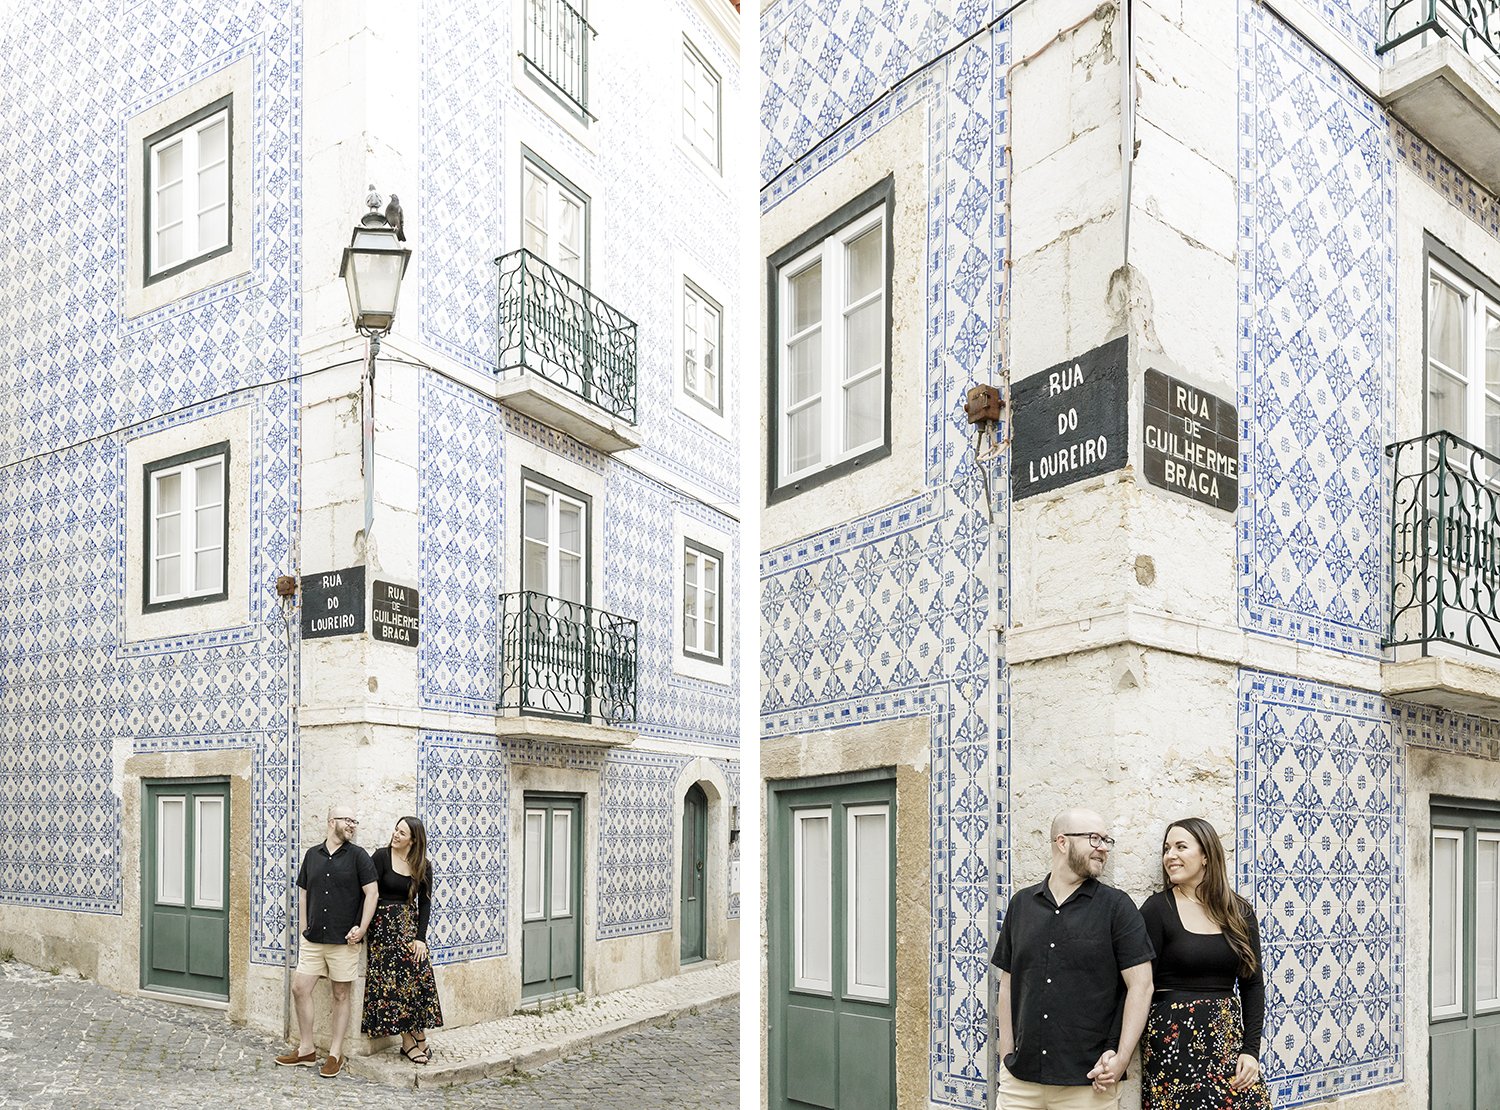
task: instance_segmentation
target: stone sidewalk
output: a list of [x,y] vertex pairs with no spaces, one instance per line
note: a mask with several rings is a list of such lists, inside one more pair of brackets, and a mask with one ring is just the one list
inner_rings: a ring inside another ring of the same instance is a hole
[[[206,1106],[253,1110],[299,1110],[311,1106],[333,1106],[341,1110],[382,1110],[397,1105],[412,1110],[632,1110],[731,1110],[738,1106],[739,1008],[735,997],[673,1019],[660,1012],[652,1025],[639,1007],[622,1015],[620,1001],[607,1002],[590,1018],[584,1006],[554,1013],[547,1028],[561,1040],[572,1021],[577,1053],[546,1065],[439,1089],[412,1086],[417,1068],[390,1054],[408,1070],[401,1089],[346,1071],[335,1079],[321,1080],[313,1069],[276,1067],[272,1058],[285,1048],[280,1038],[230,1023],[221,1012],[140,996],[119,994],[71,974],[53,974],[15,962],[0,963],[0,1107],[21,1106],[45,1110],[203,1110]],[[598,1041],[604,1028],[635,1016],[649,1023]],[[733,980],[727,969],[704,969],[703,974]],[[674,993],[676,1002],[689,1002],[690,984]]]
[[538,1012],[523,1010],[505,1018],[451,1030],[432,1030],[427,1037],[431,1058],[427,1066],[415,1066],[400,1056],[398,1040],[388,1050],[368,1056],[350,1057],[347,1067],[358,1075],[392,1085],[430,1087],[445,1086],[518,1073],[527,1073],[564,1056],[586,1053],[606,1040],[649,1026],[666,1024],[736,999],[739,991],[739,962],[731,962],[688,971],[675,977]]

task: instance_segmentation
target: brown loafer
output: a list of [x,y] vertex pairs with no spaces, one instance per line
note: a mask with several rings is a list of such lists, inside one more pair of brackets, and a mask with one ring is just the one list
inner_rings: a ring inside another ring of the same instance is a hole
[[335,1077],[340,1073],[343,1062],[343,1058],[330,1055],[324,1061],[318,1073],[321,1078],[330,1078]]
[[275,1058],[275,1064],[283,1066],[315,1066],[317,1062],[316,1049],[302,1056],[294,1050]]

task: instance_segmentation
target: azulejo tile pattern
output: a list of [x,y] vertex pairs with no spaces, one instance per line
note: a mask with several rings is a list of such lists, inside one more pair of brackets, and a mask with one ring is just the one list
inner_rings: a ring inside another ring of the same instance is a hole
[[773,7],[762,25],[761,180],[764,186],[785,167],[801,160],[814,145],[869,109],[877,98],[951,46],[977,31],[995,12],[994,0],[938,0],[934,3],[898,0],[875,4],[844,0],[824,0],[816,3],[791,0]]
[[1406,702],[1391,701],[1387,704],[1396,737],[1409,748],[1422,748],[1459,754],[1500,763],[1500,722]]
[[[924,74],[919,65],[992,16],[989,5],[944,6],[923,23],[915,5],[787,4],[773,10],[768,28],[762,124],[768,136],[762,179],[769,179],[823,135],[852,118],[838,138],[762,191],[762,209],[784,201],[815,174],[892,117],[893,104],[929,110],[927,304],[922,460],[926,490],[873,514],[821,530],[761,555],[763,735],[769,737],[925,716],[931,727],[932,877],[930,1099],[940,1105],[983,1107],[989,1063],[988,950],[1009,881],[1006,674],[986,628],[1008,606],[1007,490],[992,472],[993,504],[988,504],[961,416],[962,391],[975,380],[993,380],[1005,373],[990,324],[1005,314],[1006,179],[1008,29],[1004,26],[963,46]],[[915,74],[903,93],[870,107],[875,68],[897,77]],[[830,92],[827,74],[844,87]]]
[[493,736],[424,732],[418,738],[417,773],[417,811],[428,832],[435,884],[429,934],[434,961],[443,964],[506,954],[507,946],[510,809],[508,762],[502,745]]
[[1246,2],[1241,11],[1240,258],[1239,406],[1242,431],[1242,497],[1237,526],[1240,623],[1250,630],[1352,655],[1379,656],[1389,588],[1383,566],[1387,492],[1383,476],[1383,447],[1391,440],[1394,367],[1394,202],[1391,146],[1383,114],[1361,91],[1287,26],[1258,4]]
[[[297,732],[287,713],[295,687],[296,628],[289,629],[273,593],[274,578],[296,564],[294,515],[298,492],[297,388],[285,382],[296,366],[299,323],[301,4],[292,0],[225,0],[171,11],[107,1],[13,12],[0,33],[0,85],[29,92],[0,106],[0,213],[10,231],[0,267],[0,360],[13,386],[0,401],[0,558],[0,901],[81,912],[122,912],[118,765],[130,752],[251,747],[254,803],[251,959],[262,964],[286,960],[287,839],[296,822]],[[248,274],[136,319],[124,319],[126,123],[133,113],[246,56],[251,59],[252,268]],[[125,470],[125,443],[131,437],[237,405],[252,406],[251,564],[230,569],[250,583],[248,623],[154,642],[125,642],[123,596],[126,582],[125,513],[140,507]],[[69,858],[52,860],[53,845],[67,845]]]
[[688,761],[686,757],[639,751],[614,751],[606,758],[601,776],[598,875],[598,940],[671,929],[673,921],[674,791],[677,778]]
[[421,377],[418,446],[418,486],[423,492],[418,508],[419,595],[423,600],[423,626],[418,648],[418,687],[423,707],[493,716],[499,700],[499,598],[503,591],[504,479],[503,422],[496,404],[429,371]]
[[1404,1078],[1405,757],[1400,732],[1378,695],[1261,672],[1241,671],[1236,813],[1236,878],[1240,890],[1253,899],[1260,919],[1267,989],[1266,1031],[1262,1057],[1276,1106],[1292,1106],[1398,1083]]
[[[738,761],[716,759],[712,761],[724,775],[729,789],[729,795],[725,803],[732,807],[740,807],[741,789],[740,765]],[[741,856],[740,843],[744,832],[730,844],[727,861],[732,873],[738,874]],[[731,883],[728,899],[727,918],[738,919],[740,915],[740,893]],[[744,822],[743,810],[740,821]]]

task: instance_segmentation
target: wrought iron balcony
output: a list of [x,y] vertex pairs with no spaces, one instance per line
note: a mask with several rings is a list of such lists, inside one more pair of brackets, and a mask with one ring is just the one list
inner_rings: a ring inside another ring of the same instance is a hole
[[525,714],[616,724],[635,720],[637,671],[637,621],[528,590],[502,595],[500,659],[500,708]]
[[616,417],[633,424],[636,416],[637,325],[576,281],[523,248],[499,257],[499,368],[502,375],[517,369],[534,373]]
[[1500,459],[1444,431],[1388,446],[1394,465],[1391,542],[1392,592],[1387,646],[1420,645],[1422,655],[1428,655],[1433,645],[1445,644],[1500,658]]
[[585,118],[593,118],[588,110],[588,49],[595,32],[582,14],[565,0],[526,0],[522,55],[532,73],[544,82],[547,87]]
[[1500,67],[1500,0],[1384,0],[1383,43],[1376,52],[1384,55],[1413,40],[1428,41],[1421,37],[1428,35],[1453,38],[1475,61]]

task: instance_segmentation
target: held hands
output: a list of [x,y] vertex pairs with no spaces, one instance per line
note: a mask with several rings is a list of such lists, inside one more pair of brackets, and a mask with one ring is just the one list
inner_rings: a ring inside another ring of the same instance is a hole
[[1261,1069],[1257,1058],[1249,1054],[1241,1053],[1237,1059],[1235,1073],[1230,1083],[1231,1088],[1237,1091],[1245,1089],[1252,1085],[1259,1076]]
[[364,935],[364,930],[355,924],[346,935],[346,943],[350,945],[356,945],[360,943]]
[[1088,1072],[1087,1076],[1092,1082],[1093,1088],[1098,1091],[1104,1091],[1117,1082],[1122,1076],[1128,1061],[1122,1058],[1113,1050],[1104,1050],[1094,1068]]

